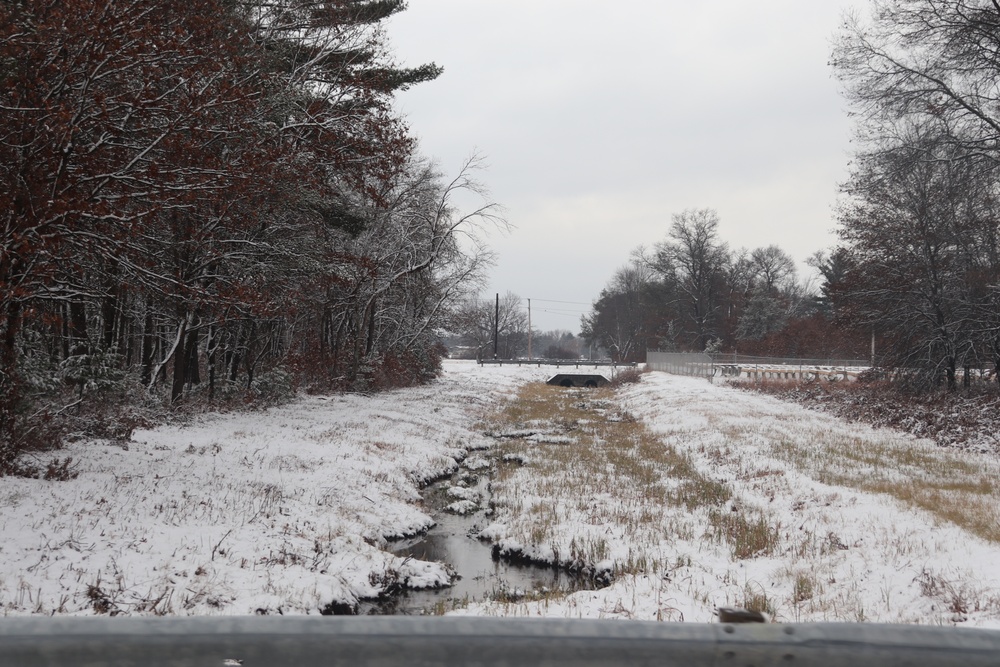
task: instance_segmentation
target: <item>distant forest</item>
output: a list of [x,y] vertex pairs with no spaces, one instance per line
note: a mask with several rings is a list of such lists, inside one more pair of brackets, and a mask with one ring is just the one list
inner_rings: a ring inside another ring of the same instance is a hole
[[834,296],[845,272],[844,253],[816,253],[808,262],[824,277],[820,285],[811,279],[800,279],[794,259],[776,245],[753,249],[732,250],[718,235],[719,217],[712,209],[688,210],[673,216],[665,239],[648,248],[637,247],[627,263],[616,271],[582,323],[581,337],[597,343],[621,361],[644,361],[647,350],[735,352],[742,354],[818,358],[867,358],[870,353],[870,334],[865,335],[840,326],[839,299]]

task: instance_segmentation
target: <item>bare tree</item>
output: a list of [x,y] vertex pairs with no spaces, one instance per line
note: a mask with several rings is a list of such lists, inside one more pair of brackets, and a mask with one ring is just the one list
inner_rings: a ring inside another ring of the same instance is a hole
[[811,287],[809,283],[801,283],[797,280],[795,263],[791,256],[776,245],[756,249],[750,253],[748,262],[751,275],[751,287],[736,328],[736,338],[740,340],[759,340],[785,327],[790,318],[803,316],[810,301]]
[[713,209],[692,209],[673,216],[667,240],[655,246],[656,269],[662,275],[673,281],[683,298],[684,312],[693,328],[697,348],[703,350],[721,331],[721,320],[724,313],[723,306],[725,270],[729,259],[728,246],[718,238],[719,217]]
[[995,233],[996,166],[989,162],[953,158],[956,148],[948,141],[919,133],[894,148],[863,156],[846,190],[851,197],[840,212],[841,234],[852,261],[846,281],[846,305],[856,324],[873,327],[892,338],[895,364],[945,372],[949,387],[956,386],[956,369],[975,357],[977,325],[975,304],[993,290],[988,289],[977,300],[970,279],[988,276],[995,281],[998,269],[982,254],[994,252],[982,244],[985,235]]
[[996,2],[980,0],[880,0],[874,4],[870,20],[856,15],[847,17],[834,51],[832,64],[856,113],[863,121],[857,126],[862,137],[877,140],[898,135],[898,119],[908,118],[915,124],[931,127],[941,136],[973,153],[981,152],[996,156],[1000,141],[1000,9]]
[[[482,158],[475,156],[465,162],[456,176],[446,183],[433,165],[417,160],[401,172],[395,189],[379,198],[386,203],[376,211],[368,228],[348,244],[353,252],[380,268],[361,290],[359,318],[363,321],[370,310],[370,335],[365,343],[365,354],[369,355],[376,349],[400,352],[411,349],[444,323],[449,308],[459,300],[467,298],[483,279],[485,269],[493,263],[493,253],[485,243],[491,231],[504,231],[509,227],[498,204],[492,201],[483,185],[475,180],[476,172],[482,168]],[[455,199],[471,197],[476,203],[468,210],[460,210]]]
[[1000,158],[1000,6],[995,2],[965,0],[891,0],[877,3],[870,18],[849,17],[834,52],[833,65],[857,116],[862,149],[845,190],[849,196],[840,216],[850,267],[842,282],[840,316],[847,314],[859,325],[886,332],[896,363],[929,369],[935,378],[944,374],[950,387],[956,385],[956,366],[979,363],[995,345],[998,274],[996,256],[996,166]]
[[776,245],[772,245],[753,250],[750,256],[750,261],[757,279],[759,289],[766,293],[772,293],[779,292],[795,279],[796,271],[794,260],[784,251]]
[[497,357],[501,359],[515,358],[526,351],[528,329],[527,324],[527,314],[521,298],[515,294],[508,292],[499,296],[499,302],[491,298],[475,297],[467,300],[455,309],[453,324],[456,331],[478,349],[477,356],[481,358],[493,358],[495,348]]
[[581,332],[582,337],[606,349],[617,361],[637,361],[645,359],[646,343],[651,336],[650,325],[655,316],[650,290],[655,275],[649,264],[634,256],[632,262],[617,269],[595,303],[592,312],[583,318]]

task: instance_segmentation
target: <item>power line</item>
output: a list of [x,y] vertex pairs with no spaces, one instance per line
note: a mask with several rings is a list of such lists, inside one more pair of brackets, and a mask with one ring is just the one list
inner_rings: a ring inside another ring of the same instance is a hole
[[591,312],[587,310],[567,309],[563,308],[536,308],[534,312],[557,313],[578,313],[582,314]]
[[551,315],[566,317],[579,318],[582,314],[581,312],[565,311],[541,310],[541,312]]
[[568,304],[575,305],[581,305],[585,306],[592,307],[592,303],[579,302],[563,301],[552,300],[540,299],[532,298],[533,301],[537,301],[541,302],[552,303]]
[[[593,307],[593,303],[587,302],[579,302],[541,299],[522,297],[518,297],[523,301],[529,300],[535,302],[585,306],[585,309],[559,309],[562,310],[571,310],[575,312],[589,312]],[[454,299],[456,303],[493,303],[493,297],[487,297],[467,296]]]

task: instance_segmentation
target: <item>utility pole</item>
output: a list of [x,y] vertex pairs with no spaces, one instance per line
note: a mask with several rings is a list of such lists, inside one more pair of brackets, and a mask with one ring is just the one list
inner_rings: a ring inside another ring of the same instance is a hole
[[529,298],[527,299],[528,305],[528,357],[529,361],[532,360],[532,337],[531,314],[531,299]]
[[871,366],[873,370],[875,367],[876,345],[875,329],[873,325],[872,329],[871,344]]
[[494,324],[494,350],[493,359],[497,361],[498,355],[498,333],[499,311],[499,292],[496,295],[495,317]]

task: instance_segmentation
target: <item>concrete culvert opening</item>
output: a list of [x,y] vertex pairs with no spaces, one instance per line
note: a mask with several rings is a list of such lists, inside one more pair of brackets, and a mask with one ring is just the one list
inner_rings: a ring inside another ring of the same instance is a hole
[[554,376],[547,381],[547,384],[566,388],[573,387],[595,388],[607,385],[610,382],[604,376],[597,374],[578,373],[574,374],[570,373],[561,373]]

